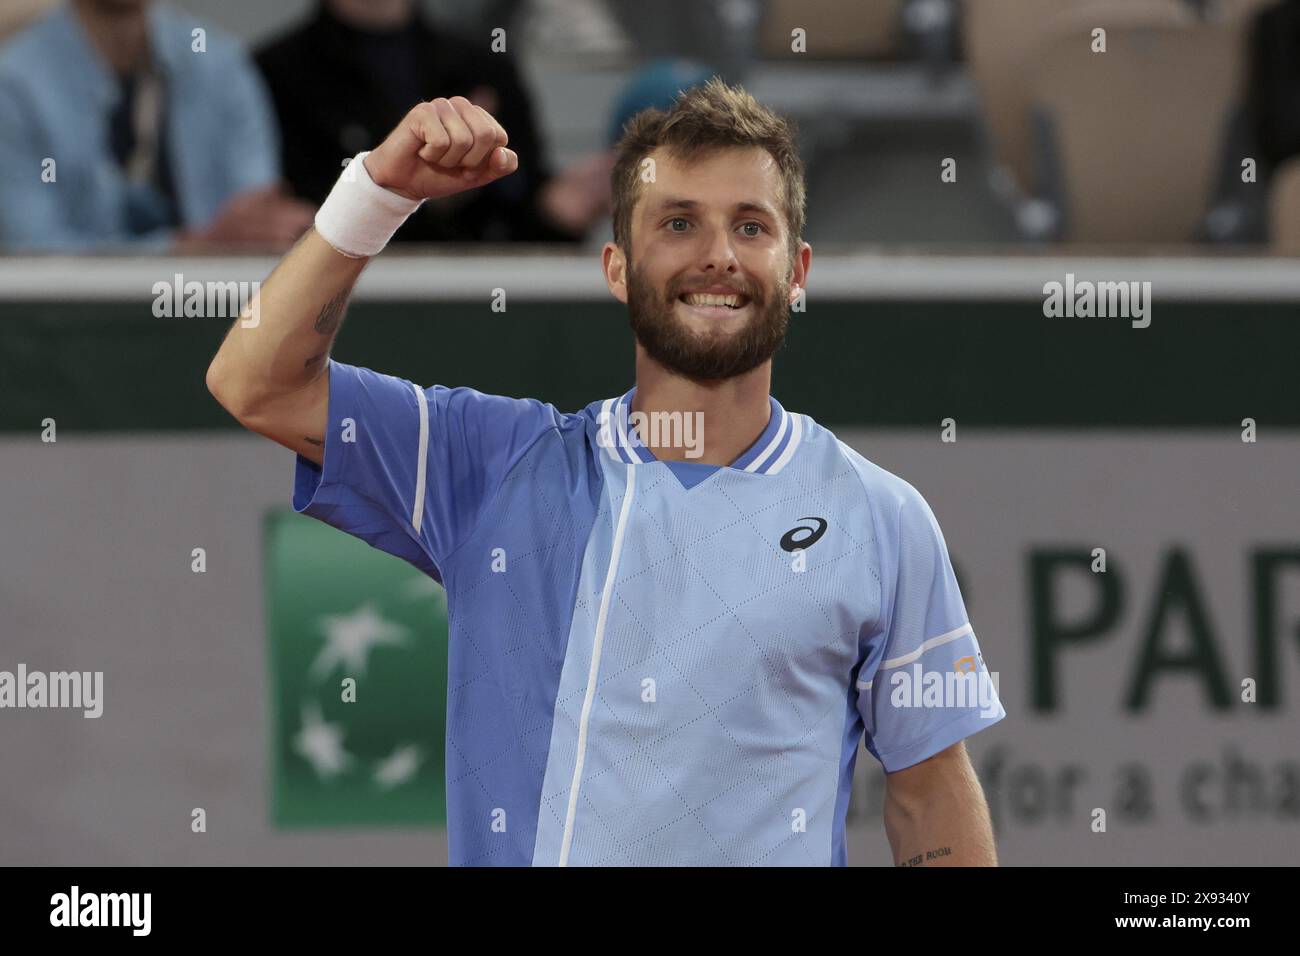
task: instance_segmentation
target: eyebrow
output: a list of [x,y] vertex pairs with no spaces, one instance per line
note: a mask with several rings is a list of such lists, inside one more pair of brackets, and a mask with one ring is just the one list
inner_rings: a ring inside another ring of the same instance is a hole
[[[656,215],[675,209],[694,211],[700,209],[700,203],[694,200],[682,198],[670,197],[661,201],[651,209],[651,213]],[[756,213],[767,217],[775,221],[779,217],[768,205],[759,202],[749,201],[743,201],[735,204],[734,211],[740,212]]]

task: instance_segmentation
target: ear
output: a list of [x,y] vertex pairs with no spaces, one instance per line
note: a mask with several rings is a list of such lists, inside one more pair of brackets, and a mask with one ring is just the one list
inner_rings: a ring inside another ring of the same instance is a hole
[[793,305],[801,290],[807,289],[807,278],[811,263],[812,252],[810,244],[806,242],[801,242],[795,254],[791,268],[791,300],[789,304]]
[[620,302],[624,304],[628,303],[628,295],[626,282],[627,260],[622,248],[613,242],[606,242],[602,250],[602,268],[607,286],[614,297]]

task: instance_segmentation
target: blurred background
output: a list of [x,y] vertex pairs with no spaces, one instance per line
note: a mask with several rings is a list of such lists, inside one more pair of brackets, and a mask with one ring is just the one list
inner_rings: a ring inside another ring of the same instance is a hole
[[[245,296],[305,228],[348,157],[377,144],[416,100],[463,94],[499,117],[521,159],[520,173],[477,193],[423,206],[360,281],[334,357],[408,378],[546,400],[567,411],[627,390],[632,376],[631,335],[600,274],[613,146],[627,117],[717,73],[797,122],[808,175],[809,290],[774,370],[774,395],[922,490],[943,527],[988,667],[997,673],[1009,719],[969,740],[1007,865],[1293,864],[1300,825],[1300,420],[1295,361],[1300,342],[1300,0],[441,0],[301,0],[268,5],[247,0],[0,0],[0,669],[103,671],[104,712],[0,710],[0,862],[46,864],[444,864],[443,779],[446,607],[439,587],[406,566],[291,511],[292,454],[238,429],[206,392],[203,372]],[[1150,283],[1145,317],[1049,315],[1047,284]],[[881,819],[882,771],[864,750],[850,810],[850,864],[890,865]],[[355,704],[337,701],[327,664],[347,642],[360,642],[368,681]]]

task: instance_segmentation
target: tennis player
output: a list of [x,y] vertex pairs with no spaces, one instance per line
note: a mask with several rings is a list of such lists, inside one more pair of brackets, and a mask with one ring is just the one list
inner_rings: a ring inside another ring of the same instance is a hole
[[[860,456],[809,417],[787,410],[770,394],[771,366],[808,275],[803,170],[790,126],[742,90],[714,80],[628,122],[614,172],[614,242],[604,245],[602,265],[610,292],[627,306],[635,341],[635,386],[570,414],[542,402],[408,381],[334,361],[329,353],[357,277],[417,205],[510,176],[520,162],[493,116],[459,96],[420,104],[379,147],[354,157],[304,237],[261,287],[257,321],[236,321],[207,372],[210,391],[244,426],[297,452],[294,507],[410,562],[446,587],[450,621],[446,780],[450,863],[462,865],[846,865],[845,819],[860,740],[887,771],[884,822],[897,864],[995,865],[988,808],[961,741],[1006,715],[1000,703],[930,695],[931,675],[987,674],[935,517],[915,488]],[[925,703],[906,685],[924,679]]]

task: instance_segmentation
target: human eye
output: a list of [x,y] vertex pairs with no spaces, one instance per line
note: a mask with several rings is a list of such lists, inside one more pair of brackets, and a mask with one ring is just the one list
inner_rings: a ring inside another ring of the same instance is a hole
[[762,223],[754,221],[749,221],[741,225],[740,229],[748,229],[752,227],[757,231],[753,232],[749,232],[745,233],[746,236],[751,238],[756,237],[766,230],[764,225]]
[[670,232],[683,232],[686,230],[674,228],[674,223],[690,223],[685,217],[674,217],[666,221]]

